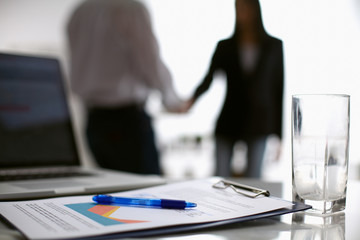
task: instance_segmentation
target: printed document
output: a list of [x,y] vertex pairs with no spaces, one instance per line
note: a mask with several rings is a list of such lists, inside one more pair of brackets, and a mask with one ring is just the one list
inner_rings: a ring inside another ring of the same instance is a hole
[[98,204],[92,201],[92,196],[75,196],[26,201],[8,202],[0,202],[0,214],[15,226],[29,239],[60,239],[86,237],[127,232],[190,224],[204,223],[242,217],[262,213],[292,206],[292,203],[284,200],[262,196],[255,198],[250,198],[237,193],[230,189],[216,189],[211,186],[221,179],[215,178],[188,181],[111,194],[115,196],[147,198],[177,199],[197,203],[197,207],[189,209],[179,210],[157,208],[124,206],[112,204],[108,205]]

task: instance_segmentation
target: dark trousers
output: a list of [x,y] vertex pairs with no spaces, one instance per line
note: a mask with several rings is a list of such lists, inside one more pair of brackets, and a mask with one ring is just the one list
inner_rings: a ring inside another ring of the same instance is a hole
[[[253,178],[261,178],[261,173],[266,144],[267,136],[260,136],[249,139],[245,142],[247,145],[247,165],[246,169],[244,173],[244,177]],[[219,176],[228,177],[232,176],[231,162],[233,155],[234,151],[234,147],[237,141],[227,137],[223,136],[216,136],[215,141],[216,160],[216,164],[215,175]]]
[[89,146],[97,163],[103,168],[135,173],[146,174],[160,174],[159,155],[155,143],[155,138],[151,120],[149,116],[142,107],[136,106],[129,106],[118,108],[97,108],[89,109],[88,114],[88,118],[86,133]]

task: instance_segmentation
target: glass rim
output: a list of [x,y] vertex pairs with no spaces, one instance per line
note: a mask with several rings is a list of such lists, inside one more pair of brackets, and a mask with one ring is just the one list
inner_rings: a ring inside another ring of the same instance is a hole
[[334,96],[332,97],[337,97],[350,98],[350,95],[348,94],[294,94],[293,93],[292,98],[296,98],[306,96],[321,97],[327,97],[325,96],[329,97]]

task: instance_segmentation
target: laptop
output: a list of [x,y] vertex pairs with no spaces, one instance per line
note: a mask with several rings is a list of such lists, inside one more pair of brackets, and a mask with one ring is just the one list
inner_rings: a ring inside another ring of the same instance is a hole
[[59,60],[52,57],[34,56],[6,53],[0,53],[0,200],[10,200],[29,199],[67,195],[84,194],[92,194],[119,191],[151,186],[165,183],[164,179],[155,175],[140,175],[103,169],[85,169],[81,164],[66,95],[65,84],[62,74]]

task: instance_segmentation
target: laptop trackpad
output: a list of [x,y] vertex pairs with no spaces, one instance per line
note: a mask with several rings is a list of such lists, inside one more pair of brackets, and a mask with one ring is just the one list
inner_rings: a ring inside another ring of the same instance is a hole
[[83,182],[71,180],[55,180],[53,181],[46,181],[42,182],[38,181],[32,182],[33,181],[26,182],[12,183],[13,186],[29,189],[44,189],[51,188],[49,189],[67,188],[80,187],[84,187],[88,185],[90,185],[90,183]]

